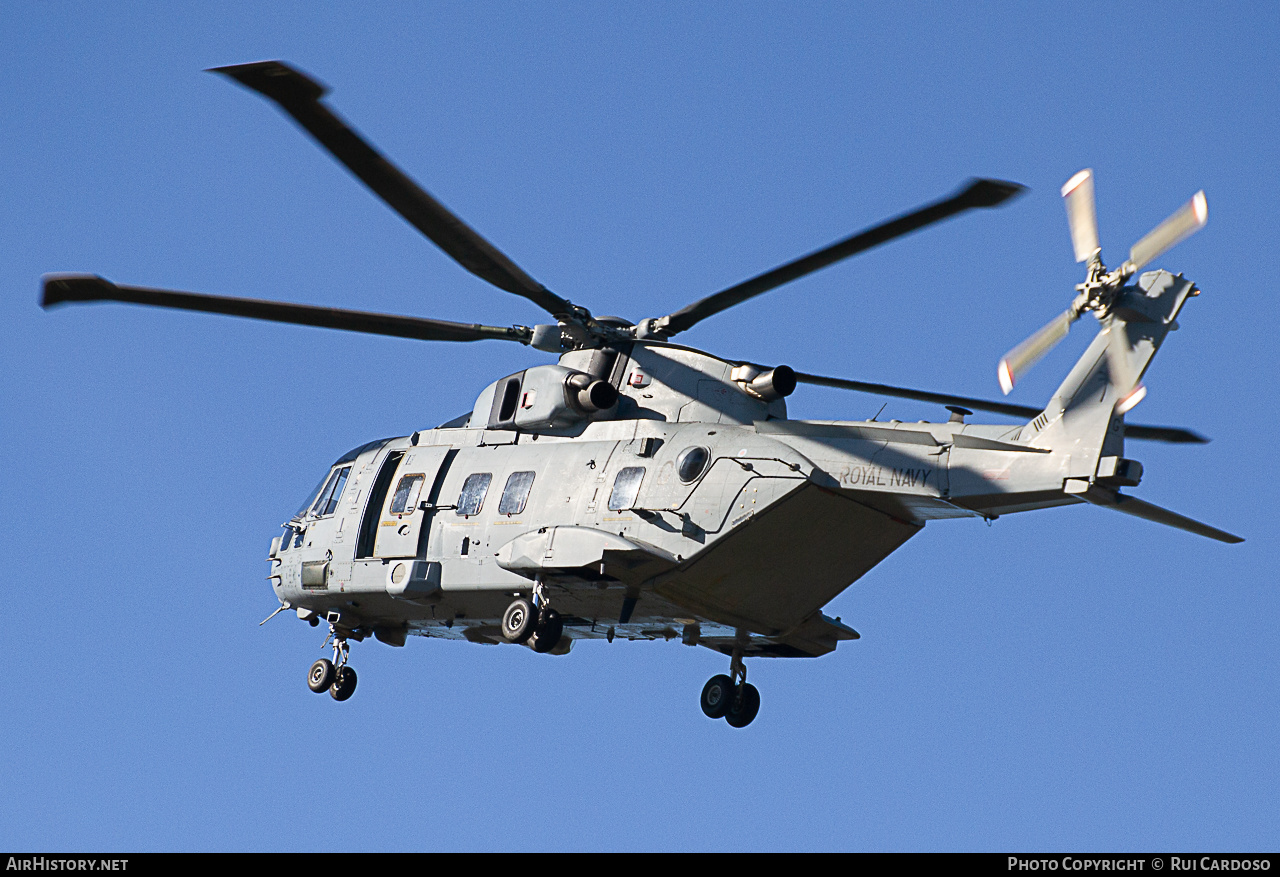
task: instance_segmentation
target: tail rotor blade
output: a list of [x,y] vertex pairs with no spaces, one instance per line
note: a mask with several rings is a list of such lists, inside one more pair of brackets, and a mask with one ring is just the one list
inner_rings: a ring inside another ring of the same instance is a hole
[[1147,390],[1138,380],[1129,362],[1130,352],[1127,337],[1122,324],[1112,322],[1107,329],[1108,336],[1106,350],[1110,380],[1117,396],[1115,412],[1122,415],[1134,407],[1145,398]]
[[1128,263],[1124,266],[1128,275],[1134,273],[1175,245],[1193,233],[1204,227],[1207,221],[1207,202],[1203,189],[1195,194],[1187,203],[1139,241],[1132,247]]
[[1067,310],[1010,351],[999,362],[997,372],[1002,391],[1006,395],[1012,390],[1017,378],[1024,373],[1067,335],[1071,326],[1078,317],[1074,310]]
[[1087,262],[1100,248],[1097,226],[1094,184],[1091,169],[1084,169],[1073,176],[1062,188],[1061,193],[1065,202],[1075,255],[1076,262]]

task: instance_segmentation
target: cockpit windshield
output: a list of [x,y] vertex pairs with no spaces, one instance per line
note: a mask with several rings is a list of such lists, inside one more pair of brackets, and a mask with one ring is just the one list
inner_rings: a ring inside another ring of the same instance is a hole
[[332,472],[323,476],[319,483],[307,494],[307,498],[292,518],[300,518],[304,516],[311,507],[314,499],[323,487],[327,484]]

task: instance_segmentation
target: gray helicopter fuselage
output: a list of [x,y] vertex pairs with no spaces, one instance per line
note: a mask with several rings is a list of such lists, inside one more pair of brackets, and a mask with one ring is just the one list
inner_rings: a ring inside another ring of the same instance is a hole
[[[325,619],[357,637],[370,633],[396,646],[411,634],[500,643],[499,620],[515,594],[529,594],[536,582],[565,620],[564,651],[578,638],[663,638],[762,655],[820,655],[858,634],[820,611],[826,603],[935,518],[984,516],[1080,501],[1061,492],[1071,456],[1014,443],[1022,427],[939,423],[788,421],[784,398],[763,398],[748,388],[761,371],[673,345],[633,344],[618,350],[581,350],[496,382],[481,394],[471,415],[445,426],[367,445],[337,462],[320,490],[272,548],[272,585],[278,598],[304,618]],[[616,405],[585,415],[563,404],[564,377],[575,373],[606,381],[618,390]]]

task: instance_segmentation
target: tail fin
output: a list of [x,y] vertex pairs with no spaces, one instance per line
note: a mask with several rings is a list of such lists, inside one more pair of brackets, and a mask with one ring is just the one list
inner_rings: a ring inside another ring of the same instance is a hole
[[[1176,318],[1187,298],[1199,294],[1193,282],[1158,270],[1142,275],[1135,286],[1124,287],[1104,325],[1040,415],[1024,427],[1020,438],[1032,444],[1070,453],[1063,491],[1091,503],[1227,543],[1243,542],[1240,537],[1119,492],[1118,487],[1136,485],[1141,477],[1141,464],[1124,459],[1124,413],[1117,413],[1117,404],[1139,381],[1168,333],[1177,328]],[[1117,346],[1127,358],[1117,368],[1128,372],[1121,383],[1112,379],[1108,349],[1114,332],[1121,332],[1127,344]]]
[[1129,379],[1140,379],[1169,332],[1177,328],[1176,318],[1187,298],[1199,293],[1191,281],[1164,271],[1143,273],[1136,284],[1124,288],[1117,298],[1109,318],[1053,396],[1043,412],[1024,427],[1020,439],[1072,454],[1067,478],[1093,479],[1098,473],[1099,460],[1105,457],[1123,457],[1124,416],[1115,412],[1118,396],[1129,391],[1129,386],[1117,386],[1110,373],[1107,351],[1110,333],[1124,333]]

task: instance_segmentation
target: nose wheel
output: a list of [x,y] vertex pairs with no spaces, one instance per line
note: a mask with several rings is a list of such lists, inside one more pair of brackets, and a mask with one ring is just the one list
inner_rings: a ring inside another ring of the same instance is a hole
[[330,637],[333,643],[334,660],[318,659],[309,669],[307,683],[311,691],[322,694],[326,689],[335,701],[345,701],[353,695],[357,682],[357,676],[353,668],[347,665],[349,646],[345,637],[338,635],[334,627],[330,624]]
[[344,701],[352,696],[356,688],[357,678],[354,669],[348,666],[344,666],[335,669],[335,679],[328,689],[332,698],[337,701]]
[[761,701],[757,688],[746,681],[746,671],[740,650],[734,650],[729,675],[721,674],[712,677],[703,688],[700,700],[701,709],[707,717],[714,719],[724,718],[731,727],[741,728],[751,723],[758,713]]

